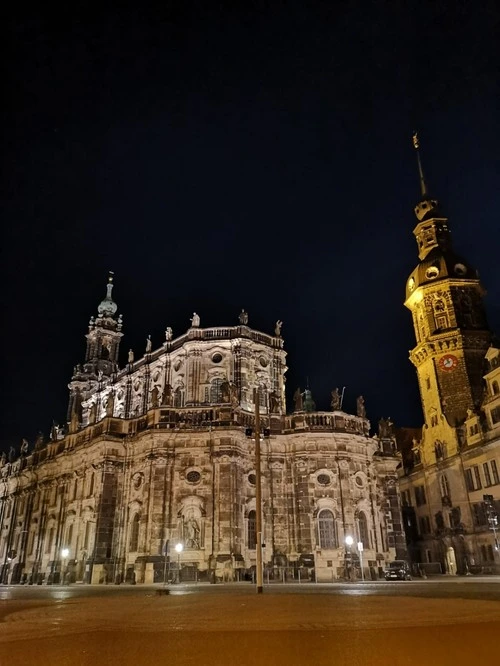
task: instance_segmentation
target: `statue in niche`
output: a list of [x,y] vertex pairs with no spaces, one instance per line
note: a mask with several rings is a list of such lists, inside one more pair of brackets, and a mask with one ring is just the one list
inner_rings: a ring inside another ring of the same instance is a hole
[[167,383],[165,386],[162,399],[162,406],[170,406],[172,405],[172,401],[173,389],[171,385]]
[[366,418],[366,410],[364,397],[361,394],[357,399],[357,416],[362,418]]
[[185,542],[186,548],[196,549],[200,549],[200,528],[198,523],[192,512],[185,519],[184,526],[184,530]]
[[10,463],[14,462],[16,455],[15,448],[11,446],[9,450],[8,459],[8,460]]
[[238,406],[239,402],[239,393],[237,385],[232,381],[231,381],[229,385],[229,387],[230,401],[233,407],[234,407]]
[[145,353],[147,354],[151,353],[152,349],[152,344],[151,335],[148,335],[146,342],[146,344]]
[[27,439],[23,438],[22,441],[21,445],[20,450],[21,455],[27,455],[29,446],[28,441]]
[[96,421],[97,417],[97,406],[94,402],[90,407],[89,416],[89,423],[93,425]]
[[297,388],[295,392],[293,397],[294,403],[294,411],[296,412],[303,411],[303,401],[302,394],[300,388]]
[[381,418],[378,424],[378,434],[380,439],[388,438],[392,438],[394,435],[394,425],[389,416],[387,419]]
[[340,410],[341,404],[341,398],[340,393],[338,387],[331,391],[331,407],[332,411],[336,411]]
[[152,408],[156,409],[158,407],[159,401],[159,391],[158,386],[154,386],[154,387],[151,392],[151,400]]
[[248,319],[249,321],[248,314],[244,309],[242,309],[240,314],[239,315],[239,323],[242,325],[248,325]]
[[132,349],[130,349],[128,353],[128,363],[131,364],[134,362],[134,353]]
[[225,381],[221,384],[220,388],[221,402],[224,403],[228,403],[231,401],[230,386],[229,382]]
[[274,391],[273,391],[269,394],[269,398],[270,412],[273,413],[279,413],[280,409],[280,399],[278,393]]
[[115,400],[114,393],[111,392],[108,396],[106,401],[105,408],[106,416],[111,417],[113,416],[114,410],[114,402]]
[[194,311],[192,318],[190,319],[192,328],[195,328],[200,326],[200,319],[199,315],[195,312]]
[[275,326],[275,335],[278,337],[282,336],[281,335],[281,330],[283,323],[281,320],[277,320]]
[[165,337],[167,342],[169,342],[172,340],[173,336],[173,330],[171,327],[167,327],[165,333]]

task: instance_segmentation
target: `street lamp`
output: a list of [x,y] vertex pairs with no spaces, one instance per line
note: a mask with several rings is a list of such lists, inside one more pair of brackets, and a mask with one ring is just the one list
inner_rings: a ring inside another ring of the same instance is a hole
[[63,585],[64,584],[67,573],[66,568],[67,570],[67,559],[69,555],[69,549],[64,547],[61,551],[61,555],[63,560],[62,581]]
[[177,579],[178,577],[178,583],[180,583],[180,560],[181,554],[183,550],[183,545],[182,543],[178,543],[175,545],[175,549],[178,555],[178,574]]
[[346,569],[347,577],[350,581],[351,577],[351,570],[352,566],[351,557],[351,547],[354,542],[353,536],[347,535],[345,538],[345,542],[348,548],[345,558],[346,564]]

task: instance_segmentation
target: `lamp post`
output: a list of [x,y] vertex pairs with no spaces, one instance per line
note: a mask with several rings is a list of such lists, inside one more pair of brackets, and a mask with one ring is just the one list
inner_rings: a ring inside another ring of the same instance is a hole
[[348,549],[346,553],[346,562],[347,577],[350,581],[351,579],[352,563],[352,559],[351,548],[354,541],[353,537],[348,534],[345,538],[345,542]]
[[253,393],[253,397],[255,409],[255,457],[256,479],[256,534],[257,538],[256,549],[256,591],[259,595],[263,593],[263,571],[262,550],[263,546],[262,539],[262,506],[261,483],[260,435],[260,431],[259,392],[255,387]]
[[362,581],[364,582],[363,560],[363,555],[362,557],[363,549],[363,544],[360,540],[358,543],[357,541],[357,546],[359,554],[360,563],[361,575]]
[[69,549],[64,547],[61,551],[62,561],[63,559],[62,578],[62,584],[65,584],[65,579],[67,575],[67,561],[69,554]]
[[178,543],[175,545],[175,549],[178,555],[178,567],[177,582],[180,583],[180,562],[181,554],[183,550],[183,545],[182,543]]

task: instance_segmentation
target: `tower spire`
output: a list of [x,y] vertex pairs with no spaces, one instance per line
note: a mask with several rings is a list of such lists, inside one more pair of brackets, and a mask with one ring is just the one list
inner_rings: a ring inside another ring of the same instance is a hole
[[420,154],[420,147],[417,130],[413,134],[413,145],[416,152],[417,158],[417,162],[420,180],[421,192],[423,198],[428,198],[428,190],[423,171]]

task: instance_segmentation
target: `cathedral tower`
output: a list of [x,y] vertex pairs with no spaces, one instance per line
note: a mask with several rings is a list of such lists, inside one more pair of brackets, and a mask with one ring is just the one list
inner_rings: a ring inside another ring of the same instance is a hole
[[75,366],[72,378],[69,385],[70,395],[67,420],[80,422],[81,403],[88,395],[90,391],[98,388],[99,382],[106,382],[118,369],[119,346],[122,335],[122,318],[120,314],[116,319],[117,305],[112,299],[113,281],[113,273],[110,271],[105,297],[97,307],[97,317],[92,316],[89,322],[85,359],[83,366],[79,364]]
[[417,134],[414,138],[421,185],[421,199],[415,208],[417,224],[413,232],[417,241],[419,262],[407,281],[405,306],[412,312],[416,344],[409,357],[417,370],[426,428],[431,436],[425,437],[426,442],[433,442],[438,449],[443,441],[450,447],[449,455],[458,447],[456,428],[465,421],[468,411],[477,408],[483,397],[483,367],[485,354],[490,344],[491,336],[486,319],[483,301],[484,291],[474,267],[466,260],[454,252],[447,218],[443,214],[436,199],[429,195],[421,164]]

